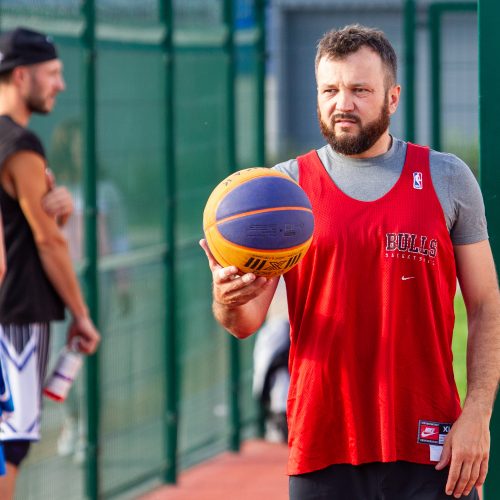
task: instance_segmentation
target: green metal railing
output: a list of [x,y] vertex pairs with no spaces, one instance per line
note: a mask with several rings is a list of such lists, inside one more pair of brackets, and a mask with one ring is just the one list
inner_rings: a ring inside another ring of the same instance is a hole
[[[227,65],[227,121],[229,126],[228,141],[227,162],[230,167],[228,174],[237,169],[236,138],[235,129],[236,125],[235,112],[236,105],[235,100],[235,50],[233,25],[234,13],[232,0],[224,0],[224,22],[226,30],[226,37],[224,48]],[[235,337],[230,337],[229,344],[229,368],[230,372],[229,391],[230,422],[229,441],[229,449],[235,452],[239,451],[241,438],[241,419],[239,395],[240,387],[240,370],[241,358],[239,341]]]
[[404,35],[404,50],[405,72],[404,105],[405,103],[405,139],[411,142],[415,142],[416,134],[416,129],[415,96],[416,92],[415,88],[416,44],[416,23],[417,13],[415,0],[405,0],[404,5],[404,21],[403,25]]
[[[84,177],[85,207],[85,229],[86,233],[85,244],[86,266],[84,273],[85,295],[91,316],[97,325],[99,325],[98,249],[97,234],[97,183],[96,104],[96,74],[95,59],[96,55],[95,40],[95,7],[94,0],[85,0],[82,4],[82,9],[84,21],[84,30],[82,36],[85,80],[84,85],[84,99],[85,103],[83,140],[85,144]],[[100,408],[99,399],[99,353],[97,352],[87,361],[87,392],[88,396],[87,423],[87,441],[86,470],[87,478],[86,483],[88,498],[97,498],[99,493],[99,412]]]
[[257,102],[257,154],[256,159],[257,165],[266,165],[266,152],[265,143],[266,129],[265,106],[266,101],[265,96],[266,66],[267,57],[266,46],[265,0],[255,0],[256,32],[256,40],[255,44],[257,56],[257,70],[255,74],[256,83],[258,95]]
[[175,58],[173,48],[173,9],[172,0],[163,0],[160,4],[160,18],[164,26],[163,46],[165,69],[165,141],[167,172],[166,240],[168,247],[166,262],[168,270],[165,280],[165,291],[169,316],[169,320],[165,322],[166,350],[165,354],[167,379],[166,384],[166,400],[165,417],[166,434],[165,445],[166,457],[165,482],[175,484],[178,471],[177,459],[178,435],[178,399],[179,395],[177,361],[178,357],[177,340],[178,323],[176,297],[175,291],[177,273],[176,269],[175,240],[177,216],[175,198],[176,175],[175,150],[175,92],[174,88],[175,74]]
[[[498,19],[500,19],[500,4],[495,0],[480,0],[478,12],[479,40],[479,118],[480,140],[480,180],[485,202],[491,244],[496,263],[500,262],[500,208],[497,195],[500,191],[500,178],[498,170],[498,157],[496,153],[498,145],[497,123],[500,110],[500,103],[497,98],[498,88],[500,88],[500,70],[495,62],[498,43]],[[500,467],[500,402],[498,396],[491,421],[491,452],[488,477],[485,486],[485,500],[492,500],[500,498],[500,478],[498,474]]]

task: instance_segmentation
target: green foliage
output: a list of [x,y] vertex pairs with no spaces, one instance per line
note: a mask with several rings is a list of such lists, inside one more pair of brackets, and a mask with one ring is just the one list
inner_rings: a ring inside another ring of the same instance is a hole
[[479,145],[477,140],[472,141],[464,138],[460,138],[456,137],[446,141],[446,146],[442,149],[447,152],[452,153],[459,157],[462,160],[470,167],[476,178],[479,176]]
[[455,316],[456,316],[454,333],[452,346],[454,359],[453,362],[455,377],[461,401],[463,402],[466,392],[467,385],[466,374],[466,359],[467,337],[467,322],[466,311],[461,293],[457,293],[455,300]]

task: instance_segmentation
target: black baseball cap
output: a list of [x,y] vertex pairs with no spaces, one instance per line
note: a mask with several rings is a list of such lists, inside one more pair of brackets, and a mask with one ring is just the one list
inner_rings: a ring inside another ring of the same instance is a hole
[[18,66],[35,64],[58,58],[56,48],[50,37],[42,33],[38,32],[22,27],[19,27],[11,31],[6,32],[0,35],[0,74],[11,70]]

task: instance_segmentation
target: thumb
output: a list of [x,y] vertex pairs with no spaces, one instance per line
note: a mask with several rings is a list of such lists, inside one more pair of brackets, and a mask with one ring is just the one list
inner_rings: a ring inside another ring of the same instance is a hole
[[446,440],[444,445],[443,448],[440,460],[436,465],[435,468],[437,470],[441,470],[447,466],[450,462],[452,453],[451,452],[451,445],[449,440]]
[[209,264],[210,269],[213,271],[221,267],[214,257],[210,249],[206,240],[202,238],[199,242],[200,245],[204,251],[207,257]]
[[48,168],[47,167],[45,172],[47,181],[48,185],[50,191],[51,190],[55,187],[56,184],[55,177],[52,171]]

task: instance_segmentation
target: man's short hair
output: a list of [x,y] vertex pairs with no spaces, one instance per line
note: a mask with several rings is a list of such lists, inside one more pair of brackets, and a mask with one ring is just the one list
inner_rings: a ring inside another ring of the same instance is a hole
[[315,65],[316,70],[317,70],[320,59],[325,58],[335,60],[340,60],[356,52],[361,48],[365,46],[370,48],[379,55],[387,72],[386,86],[395,85],[397,78],[397,57],[393,47],[383,32],[374,28],[370,28],[359,24],[348,25],[341,29],[329,31],[322,37],[317,46]]
[[11,70],[4,72],[0,72],[0,85],[3,84],[7,84],[11,82],[12,78],[13,70]]

